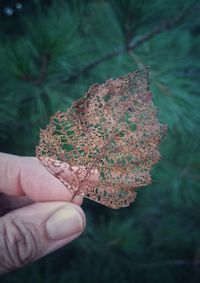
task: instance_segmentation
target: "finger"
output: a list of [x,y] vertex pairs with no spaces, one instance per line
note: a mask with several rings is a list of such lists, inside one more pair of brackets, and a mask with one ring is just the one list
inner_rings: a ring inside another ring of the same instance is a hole
[[[70,191],[56,178],[45,169],[36,158],[30,157],[21,157],[0,153],[0,176],[3,176],[0,180],[0,191],[8,195],[12,195],[19,196],[25,195],[33,201],[52,201],[61,200],[72,201],[72,195]],[[82,199],[78,198],[74,199],[76,204],[80,204]]]
[[[27,197],[25,196],[11,196],[1,193],[0,194],[0,216],[1,216],[11,211],[19,208],[24,207],[33,203],[34,202]],[[78,204],[76,205],[81,205],[83,201],[83,198],[80,196],[75,196],[74,200],[73,198],[73,203]]]
[[7,214],[0,218],[0,273],[4,273],[32,262],[49,253],[65,245],[80,235],[84,229],[86,220],[85,221],[85,216],[81,208],[75,204],[63,202],[47,202],[45,203],[36,203]]

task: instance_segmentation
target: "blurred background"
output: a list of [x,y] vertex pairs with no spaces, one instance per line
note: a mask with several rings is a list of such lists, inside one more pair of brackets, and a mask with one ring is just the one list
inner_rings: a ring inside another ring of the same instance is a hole
[[160,147],[162,160],[152,169],[153,185],[138,189],[138,195],[135,203],[130,207],[118,210],[110,209],[88,200],[84,201],[83,208],[87,216],[87,227],[83,235],[68,246],[31,265],[3,277],[0,281],[5,283],[34,282],[56,283],[125,282],[147,283],[200,282],[200,145],[200,100],[199,96],[200,64],[200,2],[193,0],[73,0],[36,0],[24,1],[0,0],[0,151],[21,155],[35,155],[35,148],[39,140],[39,130],[47,125],[52,114],[58,110],[65,111],[77,99],[84,95],[91,84],[102,82],[141,68],[145,65],[150,65],[150,86],[155,104],[159,109],[159,119],[161,123],[168,124],[168,132]]

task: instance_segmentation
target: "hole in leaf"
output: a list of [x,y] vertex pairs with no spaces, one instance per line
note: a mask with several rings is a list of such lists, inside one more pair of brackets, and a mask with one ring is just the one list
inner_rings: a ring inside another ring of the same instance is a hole
[[103,179],[105,179],[105,175],[103,171],[100,172],[100,177]]
[[74,150],[74,146],[70,144],[64,144],[63,146],[64,147],[62,148],[68,152]]
[[119,136],[122,137],[126,136],[125,135],[124,132],[119,132]]
[[111,98],[111,94],[106,95],[104,98],[103,98],[105,102],[108,102]]
[[130,129],[131,131],[135,131],[137,129],[137,125],[133,123],[130,124]]
[[67,135],[69,136],[74,134],[74,131],[67,131]]

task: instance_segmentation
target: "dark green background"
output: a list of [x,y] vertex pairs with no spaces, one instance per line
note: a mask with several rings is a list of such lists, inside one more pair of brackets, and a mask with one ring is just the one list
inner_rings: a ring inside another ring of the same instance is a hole
[[[199,1],[173,0],[140,0],[58,1],[1,1],[0,8],[0,151],[23,155],[34,155],[39,138],[39,129],[46,126],[51,115],[58,110],[66,110],[74,100],[81,97],[91,84],[103,82],[107,79],[116,77],[141,68],[145,65],[151,66],[150,77],[154,103],[159,109],[159,118],[162,123],[168,124],[168,132],[160,148],[163,159],[152,169],[153,185],[138,190],[138,197],[132,206],[119,210],[111,210],[88,200],[84,201],[83,208],[87,216],[87,227],[83,235],[71,244],[35,263],[1,278],[1,282],[12,283],[18,282],[73,283],[107,282],[120,283],[130,282],[145,283],[200,282],[200,178],[199,174],[200,164],[199,142],[200,138],[199,83],[200,75],[200,6]],[[6,5],[12,9],[12,15],[6,15]],[[16,9],[16,2],[22,3],[22,9]]]

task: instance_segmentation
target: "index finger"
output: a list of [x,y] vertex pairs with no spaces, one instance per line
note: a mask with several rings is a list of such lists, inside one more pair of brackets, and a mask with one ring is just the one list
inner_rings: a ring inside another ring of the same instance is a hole
[[[36,158],[32,157],[21,157],[13,155],[8,154],[0,153],[0,191],[8,195],[22,196],[25,195],[34,201],[71,201],[73,196],[71,192],[56,178],[47,171],[40,163]],[[74,201],[80,204],[82,198],[78,197],[79,198]]]

